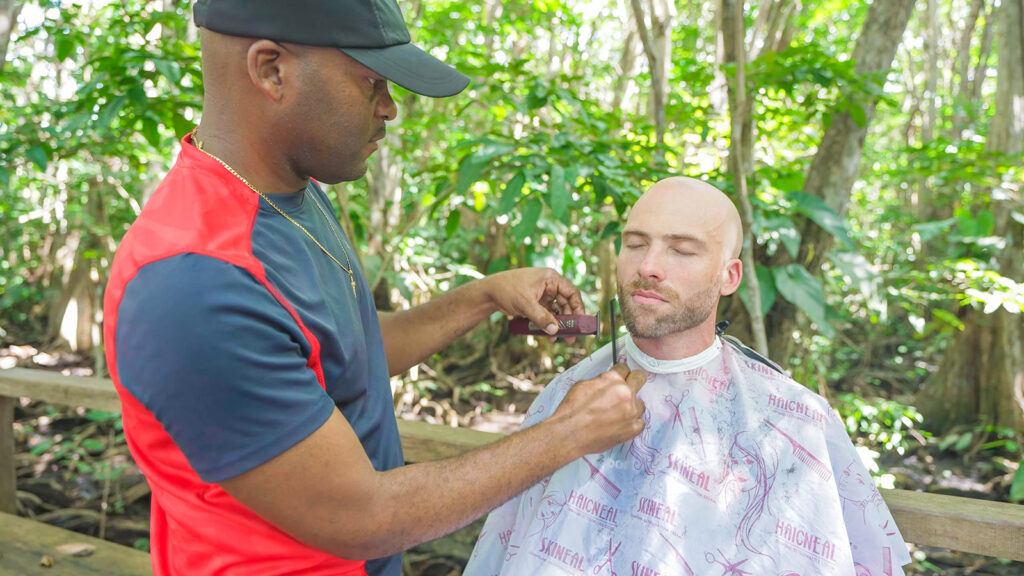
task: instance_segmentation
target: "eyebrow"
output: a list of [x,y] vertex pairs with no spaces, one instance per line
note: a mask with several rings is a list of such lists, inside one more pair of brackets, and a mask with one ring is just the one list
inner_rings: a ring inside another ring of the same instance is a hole
[[[697,244],[700,248],[704,248],[708,245],[705,241],[698,237],[690,234],[667,234],[659,237],[673,243],[684,242],[689,242]],[[650,239],[651,235],[642,231],[626,229],[622,232],[622,236],[637,236],[646,239]]]

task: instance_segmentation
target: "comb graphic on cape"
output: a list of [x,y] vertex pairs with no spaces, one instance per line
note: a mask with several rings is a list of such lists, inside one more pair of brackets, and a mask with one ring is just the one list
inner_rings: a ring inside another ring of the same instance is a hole
[[833,476],[828,467],[817,458],[807,449],[767,419],[764,419],[766,423],[782,435],[789,441],[796,457],[813,471],[823,480],[828,480]]
[[611,481],[596,467],[584,456],[582,460],[587,464],[590,469],[590,476],[604,491],[614,499],[617,499],[622,490]]

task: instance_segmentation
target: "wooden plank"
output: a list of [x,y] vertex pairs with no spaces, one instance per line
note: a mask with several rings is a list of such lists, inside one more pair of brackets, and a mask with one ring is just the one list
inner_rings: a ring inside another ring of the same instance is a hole
[[[149,576],[153,574],[149,554],[124,546],[63,529],[40,522],[7,514],[0,514],[0,574],[28,576]],[[89,556],[77,557],[57,548],[66,545],[86,545],[92,547],[93,551]],[[53,565],[48,567],[40,565],[44,555],[53,558]]]
[[463,428],[456,428],[419,421],[398,420],[398,425],[406,461],[412,463],[431,461],[457,456],[475,448],[488,444],[502,438],[503,434],[479,431]]
[[16,513],[16,471],[14,455],[15,451],[15,443],[13,429],[15,398],[0,397],[0,512]]
[[882,494],[890,508],[905,540],[916,544],[960,551],[1013,560],[1024,561],[1024,506],[1002,502],[997,502],[961,497],[900,490],[883,490]]
[[57,405],[78,406],[111,412],[120,412],[120,402],[111,380],[107,379],[77,376],[67,376],[51,371],[17,368],[0,371],[0,395],[15,398],[23,396]]

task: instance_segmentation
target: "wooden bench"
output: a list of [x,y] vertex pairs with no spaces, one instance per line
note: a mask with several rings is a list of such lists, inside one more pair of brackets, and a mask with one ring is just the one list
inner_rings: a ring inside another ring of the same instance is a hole
[[[901,490],[883,490],[883,495],[905,539],[916,544],[1013,560],[1024,561],[1024,506],[1014,504]],[[0,371],[0,512],[13,513],[15,502],[14,442],[12,430],[14,402],[20,397],[27,397],[53,404],[84,407],[112,412],[120,412],[120,403],[112,382],[106,379],[66,376],[47,371],[15,368]],[[453,428],[425,423],[399,420],[399,427],[406,458],[409,462],[421,462],[455,456],[498,439],[500,434]],[[0,531],[0,542],[10,533],[22,542],[36,537],[33,531],[16,529]],[[4,528],[11,516],[0,516],[0,528]],[[49,527],[78,539],[84,538],[59,528]],[[27,574],[59,574],[48,570],[44,572],[23,572]],[[134,555],[142,554],[125,547],[120,547]],[[131,571],[124,574],[150,573]]]

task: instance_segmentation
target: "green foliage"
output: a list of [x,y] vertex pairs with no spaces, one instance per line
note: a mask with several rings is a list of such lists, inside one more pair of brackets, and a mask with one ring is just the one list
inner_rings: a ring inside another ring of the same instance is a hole
[[[190,2],[182,0],[167,11],[154,10],[152,2],[112,2],[93,8],[74,3],[28,2],[22,13],[40,13],[42,21],[18,32],[11,42],[0,94],[0,225],[0,232],[7,241],[0,249],[0,325],[23,324],[42,315],[40,308],[63,273],[57,254],[66,238],[83,238],[77,253],[82,261],[95,263],[101,277],[106,269],[109,244],[119,239],[135,216],[144,192],[168,165],[177,139],[191,128],[192,110],[201,95],[198,47],[185,39]],[[24,286],[28,278],[35,280],[32,290]]]
[[895,401],[880,398],[866,399],[854,394],[847,393],[838,396],[838,410],[844,419],[848,432],[855,437],[866,440],[872,445],[882,450],[890,451],[894,450],[902,455],[911,444],[911,432],[922,438],[927,434],[918,429],[924,417],[913,407]]

